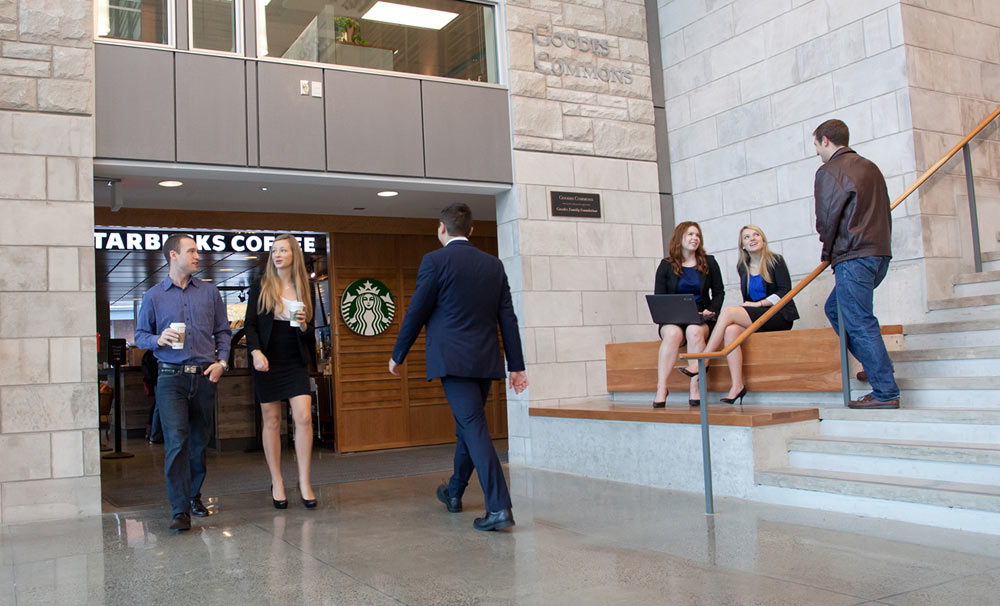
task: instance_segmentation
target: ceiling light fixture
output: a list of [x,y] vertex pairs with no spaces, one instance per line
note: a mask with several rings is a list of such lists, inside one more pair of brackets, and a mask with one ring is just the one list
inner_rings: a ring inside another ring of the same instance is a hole
[[438,30],[442,29],[458,16],[457,13],[435,10],[388,2],[380,0],[368,11],[361,17],[363,19],[419,28]]
[[390,191],[389,190],[385,191],[377,192],[377,196],[382,197],[394,197],[398,195],[398,192],[394,191]]
[[158,182],[159,186],[168,188],[179,187],[183,185],[183,182],[176,180],[165,180]]
[[232,268],[221,268],[217,271],[224,272],[231,272],[235,270]]
[[256,256],[250,255],[252,256],[246,256],[242,258],[245,260],[256,260],[257,258],[257,256]]
[[268,191],[268,187],[264,186],[260,187],[260,189],[262,192],[266,192]]

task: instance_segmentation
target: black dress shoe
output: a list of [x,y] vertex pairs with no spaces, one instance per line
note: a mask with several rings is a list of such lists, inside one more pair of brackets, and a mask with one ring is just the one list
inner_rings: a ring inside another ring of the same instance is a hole
[[485,517],[474,519],[474,529],[482,531],[494,531],[516,525],[510,508],[495,512],[487,512]]
[[318,500],[314,498],[312,499],[307,499],[301,495],[301,488],[297,487],[303,504],[305,508],[310,509],[315,509],[318,504]]
[[286,499],[280,500],[274,499],[273,494],[273,483],[271,487],[272,502],[275,509],[286,509],[288,505],[288,501],[286,497]]
[[171,530],[184,531],[190,530],[191,526],[191,521],[189,513],[179,513],[174,515],[173,516],[172,521],[169,527]]
[[446,505],[447,510],[452,513],[462,512],[462,505],[461,498],[452,498],[449,493],[447,485],[441,483],[437,488],[436,494],[439,500]]
[[190,500],[191,511],[191,515],[199,517],[206,517],[210,515],[209,511],[202,502],[200,495],[195,497]]

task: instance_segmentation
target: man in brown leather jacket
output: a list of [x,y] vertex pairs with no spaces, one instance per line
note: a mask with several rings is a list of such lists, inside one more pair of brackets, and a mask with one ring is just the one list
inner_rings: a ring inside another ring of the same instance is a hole
[[848,147],[849,129],[841,120],[827,120],[813,132],[814,144],[823,164],[817,171],[814,184],[816,226],[822,245],[821,261],[829,261],[835,275],[835,286],[825,305],[825,312],[834,329],[838,331],[838,300],[847,339],[847,347],[863,366],[873,389],[872,393],[848,404],[852,408],[898,408],[900,391],[894,379],[893,368],[882,338],[878,321],[873,312],[873,292],[886,275],[891,257],[891,227],[890,202],[884,177],[877,166]]

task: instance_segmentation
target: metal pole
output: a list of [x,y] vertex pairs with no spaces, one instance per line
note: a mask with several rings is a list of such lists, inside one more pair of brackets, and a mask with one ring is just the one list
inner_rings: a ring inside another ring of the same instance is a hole
[[977,273],[982,272],[982,262],[980,236],[974,185],[971,152],[968,142],[963,148],[963,155],[969,204],[973,251],[974,266]]
[[[844,321],[838,295],[836,303],[838,324],[838,333],[840,344],[841,367],[842,379],[842,387],[844,406],[848,407],[850,400],[850,381],[848,361],[848,356],[847,341]],[[834,288],[836,292],[836,286]]]
[[703,460],[706,514],[714,514],[712,483],[711,460],[709,437],[707,386],[706,359],[702,358],[698,360],[699,370],[700,407]]
[[101,457],[104,459],[115,459],[132,458],[134,454],[122,451],[121,437],[122,427],[122,410],[121,401],[122,383],[120,369],[120,362],[113,365],[114,371],[114,380],[115,384],[113,400],[114,420],[113,428],[114,434],[114,451],[106,454]]

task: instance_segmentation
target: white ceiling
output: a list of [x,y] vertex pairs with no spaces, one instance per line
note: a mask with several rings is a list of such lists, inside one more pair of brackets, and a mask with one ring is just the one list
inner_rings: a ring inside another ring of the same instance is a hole
[[[96,159],[94,167],[95,205],[109,207],[112,203],[112,190],[103,179],[119,179],[124,208],[141,208],[251,212],[284,212],[302,214],[346,215],[414,218],[436,218],[443,207],[455,202],[468,203],[477,219],[496,221],[496,195],[510,188],[510,184],[464,182],[364,175],[223,167],[164,163],[117,161]],[[184,186],[165,189],[156,183],[167,179],[183,181]],[[399,196],[388,198],[377,197],[376,193],[384,190],[399,191]]]

